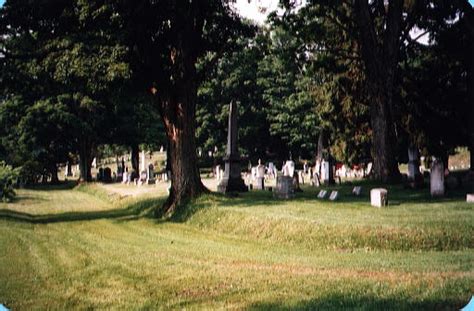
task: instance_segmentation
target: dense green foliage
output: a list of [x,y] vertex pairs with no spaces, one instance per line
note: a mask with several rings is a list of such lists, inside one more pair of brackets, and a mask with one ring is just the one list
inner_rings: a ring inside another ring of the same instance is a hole
[[[4,105],[16,105],[15,110],[23,112],[17,115],[18,119],[10,119],[17,131],[22,137],[19,142],[25,151],[20,161],[39,163],[39,168],[55,176],[57,164],[66,160],[69,152],[79,153],[81,160],[81,175],[86,180],[90,180],[90,163],[93,157],[93,150],[109,133],[104,128],[110,127],[114,95],[118,93],[129,75],[128,65],[125,61],[126,49],[118,40],[120,26],[112,17],[112,12],[108,5],[99,1],[93,2],[74,1],[60,2],[52,1],[29,3],[13,1],[8,1],[1,10],[1,31],[3,39],[2,77]],[[22,149],[15,145],[15,149]]]
[[[258,158],[275,161],[287,159],[291,155],[295,158],[314,159],[319,135],[325,132],[329,145],[328,150],[338,161],[353,164],[370,161],[374,162],[375,177],[386,182],[398,172],[397,162],[405,162],[407,146],[416,146],[426,156],[433,155],[445,158],[458,146],[467,145],[472,138],[472,130],[458,124],[468,124],[473,110],[468,107],[472,68],[471,25],[472,7],[466,8],[465,1],[411,1],[401,4],[400,0],[370,2],[310,1],[304,6],[296,9],[294,1],[281,1],[283,13],[272,13],[264,27],[258,27],[240,19],[231,8],[232,1],[221,1],[202,4],[186,1],[88,1],[70,0],[60,3],[53,0],[38,3],[10,0],[0,10],[1,83],[0,128],[0,157],[14,167],[22,166],[25,180],[35,182],[47,180],[56,181],[58,165],[80,159],[81,179],[91,181],[90,164],[94,156],[112,155],[132,149],[136,171],[138,149],[168,147],[172,170],[194,178],[189,190],[172,189],[178,193],[198,193],[202,190],[193,149],[207,157],[209,150],[217,157],[223,156],[226,138],[228,104],[233,100],[239,103],[239,132],[241,153],[254,163]],[[417,27],[430,35],[429,44],[420,44],[409,31]],[[174,185],[186,179],[173,175]]]
[[14,185],[17,181],[18,177],[18,169],[14,169],[10,166],[5,164],[2,160],[0,163],[0,200],[4,201],[9,201],[15,196]]
[[[252,38],[243,38],[238,41],[238,49],[224,54],[206,75],[199,89],[198,96],[197,122],[198,126],[196,133],[199,145],[205,156],[208,151],[214,151],[214,147],[218,147],[216,156],[224,156],[227,137],[228,108],[231,101],[237,101],[239,109],[239,147],[242,155],[255,163],[259,158],[266,160],[286,156],[286,148],[280,136],[271,135],[268,105],[264,98],[264,86],[259,84],[260,66],[267,49],[266,44],[267,37],[260,33]],[[206,58],[202,60],[201,69],[211,60],[210,59]]]
[[448,155],[453,153],[457,146],[468,145],[471,134],[468,126],[461,126],[470,124],[472,117],[470,113],[471,107],[468,98],[468,70],[471,59],[470,41],[463,19],[431,34],[433,42],[430,46],[414,44],[407,53],[405,61],[401,65],[401,105],[404,112],[400,113],[401,123],[406,133],[406,139],[409,143],[422,149],[425,155],[434,155],[446,159]]

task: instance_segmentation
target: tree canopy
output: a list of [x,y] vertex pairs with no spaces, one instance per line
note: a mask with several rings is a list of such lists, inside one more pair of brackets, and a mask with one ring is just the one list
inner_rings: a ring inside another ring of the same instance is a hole
[[[171,214],[183,203],[207,191],[201,182],[196,151],[206,154],[217,149],[217,156],[223,155],[229,101],[239,103],[239,129],[241,153],[249,159],[285,160],[289,157],[312,159],[319,156],[318,143],[324,140],[328,152],[339,161],[350,164],[373,161],[375,179],[389,183],[399,177],[398,163],[406,161],[406,149],[415,146],[424,154],[445,158],[458,145],[474,145],[472,120],[473,72],[473,9],[466,0],[446,1],[361,0],[309,1],[298,8],[293,1],[279,1],[284,13],[271,13],[265,26],[258,26],[239,17],[232,9],[233,1],[66,0],[23,1],[8,0],[0,10],[0,159],[15,167],[22,167],[25,178],[33,182],[44,180],[56,181],[58,165],[79,156],[82,181],[91,181],[90,165],[100,146],[119,146],[132,151],[134,170],[138,170],[138,145],[167,146],[172,184],[169,199],[156,214]],[[428,37],[427,42],[420,43],[420,35],[413,35],[413,29]]]

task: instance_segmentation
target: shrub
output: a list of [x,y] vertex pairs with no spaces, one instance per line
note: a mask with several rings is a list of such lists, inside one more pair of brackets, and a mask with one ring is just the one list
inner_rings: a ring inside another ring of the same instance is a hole
[[14,185],[18,178],[18,169],[14,169],[10,166],[5,164],[6,163],[0,160],[0,199],[5,202],[11,200],[15,195],[14,189]]

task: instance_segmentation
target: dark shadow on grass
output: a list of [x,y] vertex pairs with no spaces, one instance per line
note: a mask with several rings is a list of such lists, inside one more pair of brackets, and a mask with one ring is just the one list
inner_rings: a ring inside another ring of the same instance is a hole
[[405,299],[401,298],[383,298],[367,296],[359,297],[351,297],[348,295],[334,294],[318,299],[314,299],[297,302],[293,304],[288,304],[284,302],[262,302],[249,306],[248,310],[277,310],[281,311],[286,310],[398,310],[459,310],[467,303],[454,299],[439,298],[439,300],[431,299],[425,299],[422,301],[412,300],[408,297]]
[[122,209],[113,209],[101,211],[81,212],[70,212],[55,214],[45,214],[37,215],[5,209],[0,209],[0,218],[21,222],[37,224],[43,224],[64,222],[83,221],[103,219],[133,220],[134,219],[152,217],[152,211],[157,205],[161,205],[163,203],[163,199],[154,199],[146,199],[133,203]]
[[51,191],[66,190],[70,190],[77,186],[78,185],[77,181],[62,181],[56,184],[38,184],[28,185],[23,188],[25,189],[34,190]]

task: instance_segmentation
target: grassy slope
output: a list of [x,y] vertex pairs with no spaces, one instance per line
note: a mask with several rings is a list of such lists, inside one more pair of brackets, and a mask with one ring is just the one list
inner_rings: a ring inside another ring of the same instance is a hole
[[[455,197],[432,203],[423,192],[412,195],[398,188],[390,189],[393,206],[388,209],[375,209],[368,206],[365,198],[330,203],[314,200],[315,192],[307,190],[293,201],[274,201],[267,192],[254,192],[232,199],[215,196],[204,197],[193,204],[194,214],[180,214],[173,222],[162,222],[146,217],[147,211],[161,201],[153,196],[140,200],[111,198],[95,186],[79,190],[31,190],[21,193],[17,203],[32,201],[15,212],[32,211],[49,215],[41,218],[42,224],[30,223],[39,219],[29,217],[27,222],[3,219],[0,226],[0,302],[16,309],[114,308],[119,309],[191,308],[308,309],[320,308],[415,309],[459,308],[467,302],[473,291],[474,272],[473,267],[473,207]],[[6,206],[0,203],[0,215]],[[349,192],[350,188],[342,188],[343,194]]]

